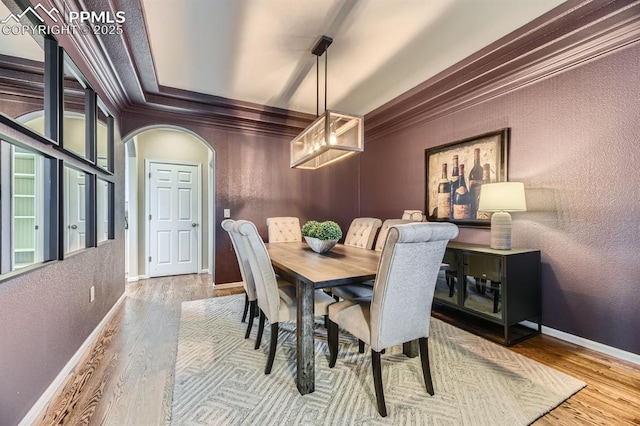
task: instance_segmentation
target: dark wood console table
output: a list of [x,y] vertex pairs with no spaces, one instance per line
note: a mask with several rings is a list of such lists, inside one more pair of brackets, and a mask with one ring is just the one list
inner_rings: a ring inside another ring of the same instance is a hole
[[[441,272],[437,283],[434,301],[434,316],[505,345],[509,346],[541,332],[541,312],[540,251],[527,249],[495,250],[483,245],[455,242],[449,242],[443,262],[449,266]],[[517,325],[524,320],[531,320],[537,322],[537,330]],[[501,333],[491,332],[491,328],[498,329]]]

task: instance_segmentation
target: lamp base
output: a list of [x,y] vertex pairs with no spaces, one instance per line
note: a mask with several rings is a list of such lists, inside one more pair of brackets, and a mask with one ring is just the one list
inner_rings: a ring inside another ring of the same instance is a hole
[[490,246],[492,249],[507,250],[511,250],[511,236],[512,222],[510,214],[507,212],[501,211],[493,213],[491,221],[491,242]]

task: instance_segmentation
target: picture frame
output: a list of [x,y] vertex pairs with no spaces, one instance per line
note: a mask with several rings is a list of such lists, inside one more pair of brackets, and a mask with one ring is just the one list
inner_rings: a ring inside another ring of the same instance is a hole
[[491,213],[477,211],[480,189],[483,183],[503,182],[507,181],[507,163],[510,134],[510,128],[504,128],[432,148],[425,149],[426,186],[425,191],[425,213],[429,222],[450,222],[460,226],[477,227],[490,227]]

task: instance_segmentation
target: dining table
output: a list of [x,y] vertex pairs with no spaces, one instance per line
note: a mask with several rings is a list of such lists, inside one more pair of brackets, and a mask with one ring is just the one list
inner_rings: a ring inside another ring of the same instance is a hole
[[375,278],[380,257],[380,252],[372,250],[337,244],[330,251],[323,253],[316,253],[304,242],[280,242],[266,244],[267,249],[275,272],[282,278],[294,284],[296,288],[297,308],[296,328],[297,348],[297,373],[296,382],[299,393],[304,395],[315,391],[314,317],[314,296],[315,290],[349,284],[357,283]]

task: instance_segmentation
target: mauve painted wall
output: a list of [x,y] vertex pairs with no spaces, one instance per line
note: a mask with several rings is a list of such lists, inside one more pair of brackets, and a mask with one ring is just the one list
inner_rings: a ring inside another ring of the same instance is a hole
[[356,215],[358,207],[357,196],[358,189],[357,168],[351,167],[348,161],[322,171],[293,170],[289,168],[289,147],[290,137],[267,136],[224,129],[177,115],[149,110],[123,114],[123,135],[129,135],[147,126],[160,125],[174,125],[193,131],[210,144],[215,152],[215,283],[235,282],[241,280],[236,258],[228,235],[220,226],[223,216],[223,209],[231,209],[231,218],[250,220],[254,222],[263,238],[267,239],[266,217],[275,216],[298,216],[302,224],[309,219],[332,219],[346,227]]
[[[0,425],[11,425],[18,424],[124,292],[124,228],[123,224],[124,186],[124,145],[118,142],[115,148],[116,181],[115,194],[115,239],[102,243],[98,247],[86,249],[71,255],[63,261],[55,261],[34,270],[0,282],[0,378]],[[95,286],[95,302],[89,303],[90,286]],[[4,112],[4,105],[0,100],[0,105]]]
[[[596,60],[476,106],[427,123],[367,142],[365,153],[361,157],[361,214],[383,218],[396,217],[403,208],[424,208],[424,149],[505,127],[512,128],[509,161],[509,180],[525,182],[528,212],[513,214],[513,246],[540,249],[542,254],[543,322],[547,326],[634,353],[640,353],[640,260],[640,86],[638,78],[640,67],[640,45],[636,44]],[[489,244],[489,230],[464,228],[457,240]]]

